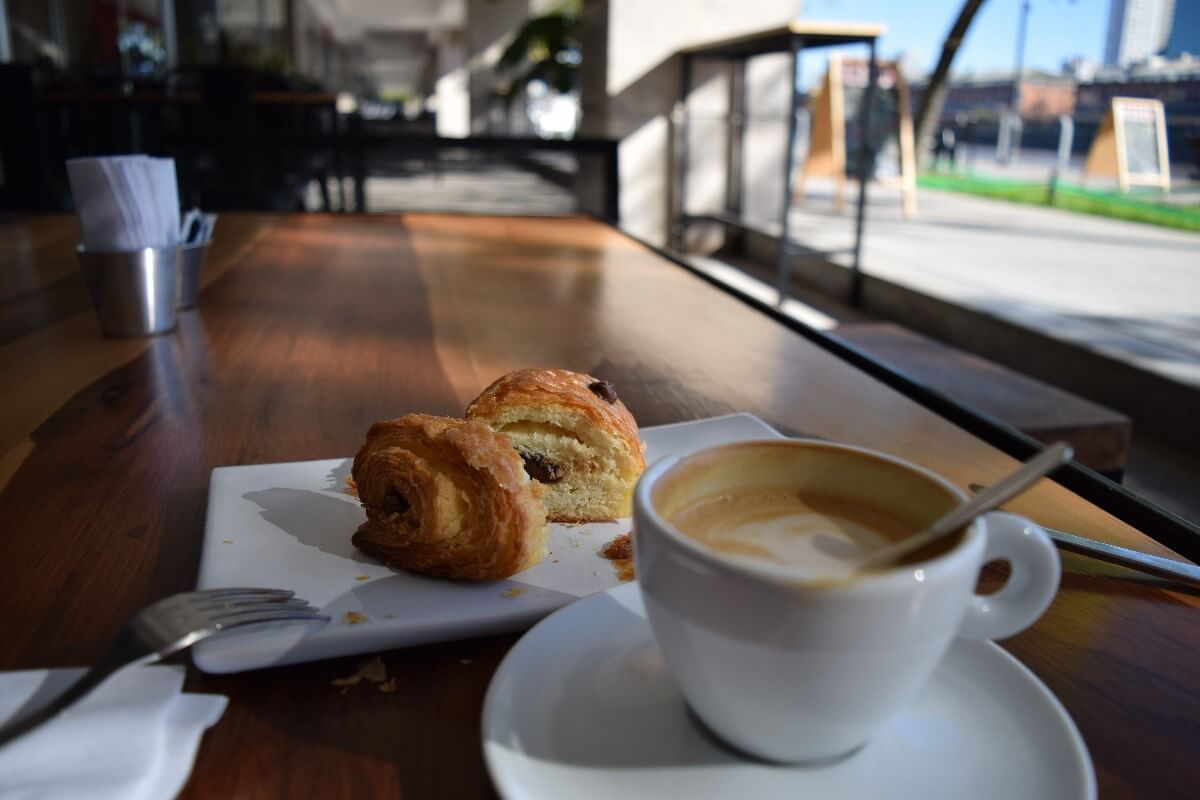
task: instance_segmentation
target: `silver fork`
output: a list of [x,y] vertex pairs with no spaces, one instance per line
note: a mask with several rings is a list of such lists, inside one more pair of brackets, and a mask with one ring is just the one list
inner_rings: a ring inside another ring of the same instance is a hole
[[227,588],[178,594],[159,601],[136,613],[120,630],[115,640],[101,660],[67,690],[43,706],[36,696],[16,713],[11,721],[0,730],[0,746],[35,728],[89,693],[115,672],[129,665],[154,663],[222,631],[254,624],[300,621],[326,621],[330,619],[288,590],[252,588]]

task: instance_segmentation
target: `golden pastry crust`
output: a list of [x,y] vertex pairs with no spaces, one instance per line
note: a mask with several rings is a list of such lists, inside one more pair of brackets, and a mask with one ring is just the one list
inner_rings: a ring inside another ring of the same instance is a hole
[[585,416],[593,423],[620,437],[631,452],[637,454],[644,470],[643,446],[636,421],[619,397],[612,404],[587,387],[603,382],[590,375],[560,369],[531,368],[517,370],[506,374],[489,385],[467,408],[466,415],[469,419],[495,420],[504,408],[524,404],[534,405],[549,404],[560,405]]
[[505,439],[482,423],[421,414],[373,424],[353,463],[352,477],[368,519],[353,536],[353,544],[362,551],[393,567],[432,576],[469,580],[505,578],[536,565],[544,556],[548,527],[541,498],[542,487],[526,475],[522,460]]
[[520,369],[502,376],[485,389],[468,407],[465,415],[507,435],[525,460],[529,473],[546,484],[547,517],[553,521],[588,521],[629,515],[632,487],[645,467],[644,450],[635,418],[617,396],[613,386],[592,376],[560,369]]

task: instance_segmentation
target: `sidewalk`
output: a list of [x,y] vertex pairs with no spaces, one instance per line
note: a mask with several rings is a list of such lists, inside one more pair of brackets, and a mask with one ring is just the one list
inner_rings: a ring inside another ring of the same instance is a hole
[[[1150,226],[924,189],[918,192],[918,214],[914,220],[902,219],[897,193],[872,186],[864,236],[863,269],[867,273],[933,297],[990,314],[1200,390],[1200,235]],[[792,220],[795,240],[819,250],[847,246],[853,242],[852,211],[836,215],[827,191],[815,185]],[[848,266],[848,256],[833,259]],[[802,261],[795,269],[802,276]]]

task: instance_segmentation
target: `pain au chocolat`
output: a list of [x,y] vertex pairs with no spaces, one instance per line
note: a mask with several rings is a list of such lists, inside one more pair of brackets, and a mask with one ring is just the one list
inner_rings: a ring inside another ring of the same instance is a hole
[[545,555],[548,527],[541,499],[542,486],[528,477],[521,458],[505,438],[482,423],[421,414],[410,414],[398,419],[374,423],[353,462],[352,477],[368,519],[353,536],[353,544],[365,553],[393,567],[430,576],[469,580],[502,579],[536,565]]
[[467,418],[483,422],[506,437],[519,454],[529,475],[546,487],[544,498],[548,520],[577,522],[611,519],[630,515],[633,488],[645,465],[644,449],[635,419],[618,397],[612,384],[588,375],[557,369],[521,369],[504,375],[484,390],[467,408]]

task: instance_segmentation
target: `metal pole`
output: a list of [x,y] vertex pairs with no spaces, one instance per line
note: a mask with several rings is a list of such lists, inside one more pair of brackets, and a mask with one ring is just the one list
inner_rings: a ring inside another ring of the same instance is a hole
[[1030,0],[1023,0],[1019,20],[1016,46],[1014,75],[1010,93],[1009,107],[1004,113],[998,145],[1000,160],[1004,163],[1010,163],[1019,148],[1020,126],[1019,111],[1020,107],[1021,85],[1026,40],[1027,24],[1031,6]]
[[678,252],[683,252],[685,243],[685,234],[687,223],[687,186],[689,139],[689,120],[687,103],[691,88],[692,55],[685,53],[681,58],[680,96],[676,111],[679,124],[679,148],[677,188],[677,201],[675,211],[675,216],[671,230],[672,248]]
[[166,66],[167,70],[174,70],[178,65],[178,55],[179,51],[175,7],[175,0],[159,0],[161,38],[164,46]]
[[267,50],[266,16],[267,18],[267,0],[258,0],[256,6],[256,37],[257,43],[261,53]]
[[1020,83],[1023,66],[1028,18],[1031,6],[1030,0],[1023,0],[1018,28],[1014,75],[1010,98],[1010,106],[1015,113],[1019,111],[1020,95]]
[[[728,122],[726,148],[726,175],[724,209],[727,215],[734,217],[740,217],[742,205],[742,193],[744,169],[744,149],[746,102],[746,59],[742,57],[734,57],[729,61]],[[735,248],[740,248],[741,231],[726,229],[726,241],[736,241]]]
[[1068,167],[1073,141],[1074,124],[1071,116],[1067,114],[1061,114],[1059,118],[1060,126],[1060,135],[1055,165],[1051,177],[1048,200],[1049,204],[1053,205],[1059,179]]
[[8,14],[5,0],[0,0],[0,63],[5,63],[12,60],[12,53],[8,22]]
[[793,181],[795,166],[795,144],[798,122],[797,118],[801,101],[800,90],[800,53],[803,48],[803,40],[793,35],[789,41],[791,56],[791,96],[784,164],[781,226],[776,265],[776,286],[778,293],[778,304],[782,306],[787,296],[787,287],[789,276],[790,232],[789,220],[792,201]]
[[50,38],[56,48],[58,57],[57,66],[64,70],[70,66],[69,52],[62,0],[50,0],[48,11]]
[[876,42],[873,37],[869,42],[869,73],[860,116],[861,137],[859,159],[859,197],[857,210],[849,303],[854,307],[862,307],[863,284],[861,266],[862,241],[867,201],[867,187],[873,168],[873,153],[869,139],[871,110],[873,105],[875,88],[877,81],[878,66],[876,58]]
[[619,154],[620,148],[618,142],[611,142],[604,155],[605,189],[605,206],[607,218],[613,225],[620,225],[620,202],[619,193],[620,189]]

